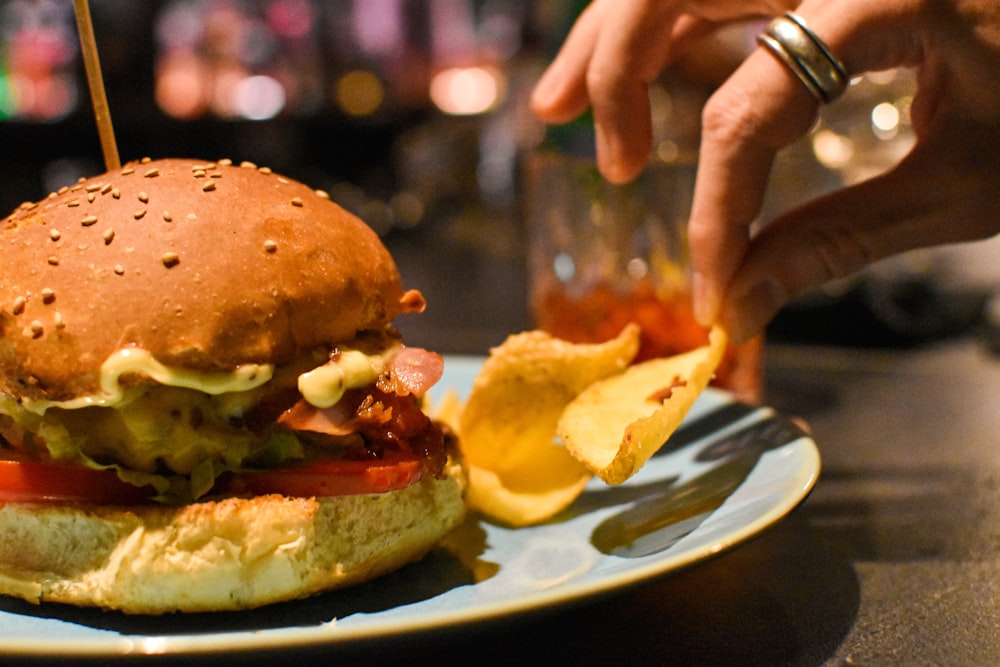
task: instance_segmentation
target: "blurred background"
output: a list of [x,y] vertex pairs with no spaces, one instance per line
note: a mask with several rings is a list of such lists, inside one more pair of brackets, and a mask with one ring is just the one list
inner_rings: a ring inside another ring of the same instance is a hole
[[[577,0],[119,0],[89,0],[121,160],[174,156],[256,162],[330,192],[331,197],[369,222],[395,254],[408,286],[421,288],[430,304],[427,314],[399,324],[410,339],[449,352],[483,353],[511,332],[528,327],[519,172],[522,155],[546,141],[577,147],[591,145],[587,122],[547,131],[527,112],[527,93],[586,2]],[[0,0],[0,210],[7,211],[79,178],[105,171],[81,58],[71,0]],[[990,316],[998,253],[996,243],[909,255],[807,296],[782,313],[770,332],[772,339],[859,345],[913,345],[981,326]],[[842,102],[827,108],[813,133],[781,155],[763,219],[827,189],[863,178],[891,166],[913,144],[907,116],[913,79],[895,70],[858,79]],[[696,148],[700,104],[748,52],[759,24],[722,30],[667,73],[651,92],[658,135],[653,149],[663,158]],[[958,278],[955,266],[987,268]]]

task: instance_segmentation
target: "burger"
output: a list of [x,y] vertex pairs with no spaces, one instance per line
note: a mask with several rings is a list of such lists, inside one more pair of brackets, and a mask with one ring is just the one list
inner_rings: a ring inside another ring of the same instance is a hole
[[318,191],[248,162],[144,159],[56,191],[40,202],[23,204],[0,223],[0,570],[0,593],[34,602],[57,602],[143,614],[238,610],[307,596],[371,579],[424,556],[463,518],[465,481],[453,435],[423,412],[422,398],[443,372],[441,355],[404,344],[393,322],[398,315],[424,310],[421,293],[405,289],[390,253],[369,227]]

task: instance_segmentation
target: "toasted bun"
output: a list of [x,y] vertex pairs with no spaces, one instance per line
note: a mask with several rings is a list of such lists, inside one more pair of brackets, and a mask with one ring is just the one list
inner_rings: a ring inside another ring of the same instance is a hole
[[273,495],[250,498],[234,498],[179,507],[89,508],[11,503],[0,508],[0,593],[34,602],[51,601],[144,614],[241,610],[298,598],[368,580],[422,557],[465,516],[461,466],[451,463],[444,478],[426,478],[404,490],[382,494],[319,498],[292,498]]
[[284,363],[307,350],[350,339],[358,331],[384,327],[407,306],[396,265],[376,234],[363,222],[308,186],[256,167],[176,159],[127,164],[121,170],[82,181],[36,204],[24,204],[0,224],[0,379],[0,390],[10,396],[62,400],[97,393],[100,364],[118,349],[132,345],[149,350],[161,364],[201,371],[231,370],[240,363]]

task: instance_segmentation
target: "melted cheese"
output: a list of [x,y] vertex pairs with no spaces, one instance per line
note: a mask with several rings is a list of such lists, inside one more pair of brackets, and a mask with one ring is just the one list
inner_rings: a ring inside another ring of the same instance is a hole
[[[101,394],[84,396],[64,401],[54,401],[23,399],[22,408],[41,415],[49,408],[76,409],[88,407],[119,407],[129,399],[120,382],[122,376],[131,373],[142,374],[165,386],[193,389],[214,396],[247,392],[268,382],[274,374],[274,365],[244,364],[229,372],[203,372],[167,366],[156,360],[150,352],[140,348],[125,348],[114,353],[102,364],[100,372]],[[374,381],[384,371],[397,348],[393,347],[382,354],[366,354],[357,350],[343,349],[336,358],[298,376],[297,384],[300,392],[307,402],[318,408],[326,408],[336,404],[347,390],[364,386]]]
[[232,392],[247,391],[262,385],[271,379],[274,369],[273,365],[253,364],[242,364],[230,372],[201,372],[165,366],[155,359],[148,351],[136,348],[126,348],[114,353],[101,366],[101,389],[107,395],[121,395],[119,379],[123,375],[130,372],[138,372],[148,376],[162,385],[194,389],[213,395]]
[[388,360],[382,355],[368,355],[356,350],[342,350],[335,359],[299,376],[298,381],[298,388],[304,399],[310,404],[318,408],[327,408],[336,404],[347,390],[368,385],[373,382],[384,370]]
[[22,403],[26,409],[42,415],[50,406],[65,409],[76,409],[95,406],[104,407],[115,407],[121,405],[127,397],[119,379],[127,373],[139,373],[147,376],[162,385],[193,389],[212,395],[251,390],[262,385],[271,379],[274,369],[273,365],[251,364],[240,365],[232,372],[203,372],[167,366],[156,360],[149,351],[138,348],[125,348],[114,353],[102,364],[100,372],[101,394],[84,396],[64,401],[31,400],[26,398]]

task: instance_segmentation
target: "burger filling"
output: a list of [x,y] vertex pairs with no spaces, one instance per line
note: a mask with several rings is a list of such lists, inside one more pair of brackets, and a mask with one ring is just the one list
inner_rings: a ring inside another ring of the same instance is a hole
[[116,470],[120,478],[136,486],[150,486],[160,502],[182,503],[218,493],[232,492],[240,473],[275,469],[320,460],[377,460],[401,454],[421,460],[422,474],[441,475],[447,460],[444,430],[421,410],[423,394],[439,379],[444,365],[440,355],[402,345],[393,331],[370,332],[330,351],[317,351],[284,367],[247,366],[230,373],[196,373],[164,367],[142,350],[123,350],[102,365],[102,394],[64,402],[22,401],[0,396],[0,456],[77,463],[90,467]]

